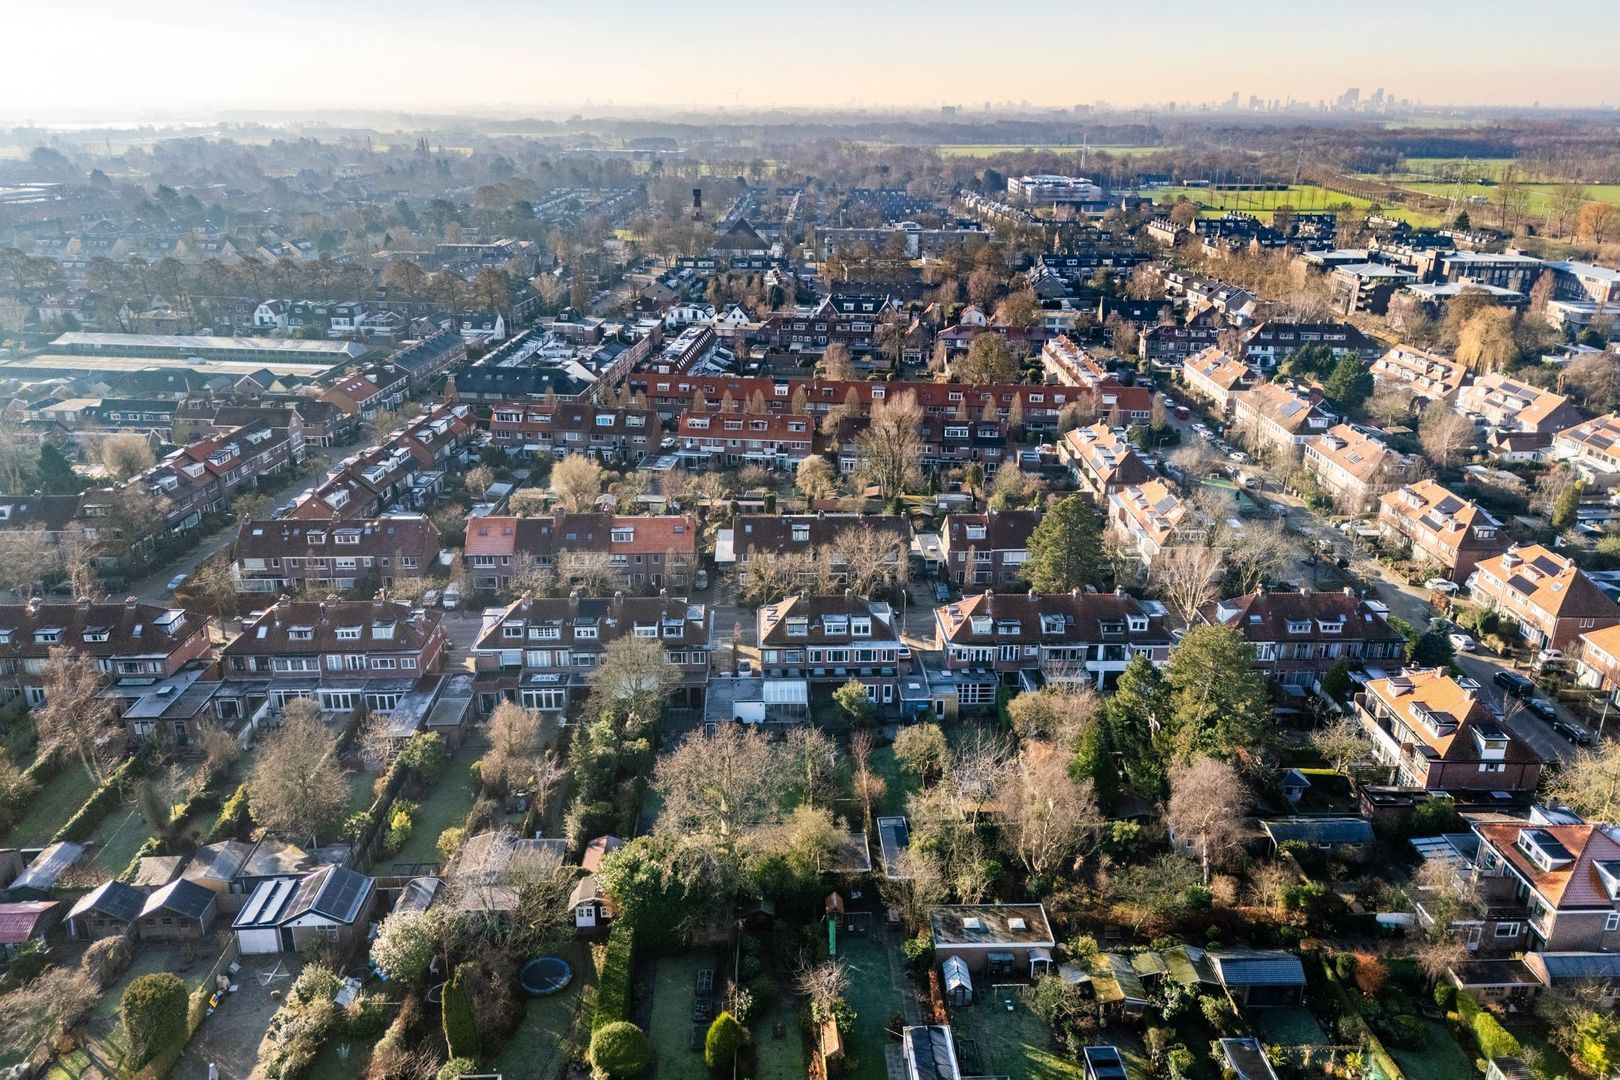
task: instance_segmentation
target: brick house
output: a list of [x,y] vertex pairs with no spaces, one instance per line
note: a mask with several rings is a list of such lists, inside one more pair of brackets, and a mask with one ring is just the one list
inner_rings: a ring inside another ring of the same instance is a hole
[[1300,453],[1311,437],[1327,432],[1333,420],[1324,408],[1318,396],[1303,397],[1281,384],[1265,383],[1233,395],[1233,427],[1252,453],[1292,457]]
[[1620,608],[1572,561],[1540,545],[1512,548],[1503,554],[1479,562],[1466,582],[1472,601],[1511,617],[1517,622],[1520,636],[1532,647],[1573,651],[1581,634],[1620,624]]
[[1410,544],[1414,557],[1425,558],[1444,569],[1449,580],[1460,582],[1466,580],[1480,560],[1499,555],[1507,546],[1498,521],[1478,505],[1452,493],[1431,478],[1404,485],[1382,496],[1379,501],[1378,525],[1382,535],[1400,537]]
[[1535,793],[1543,762],[1539,755],[1502,726],[1498,717],[1476,693],[1477,684],[1458,682],[1442,669],[1412,671],[1368,682],[1363,693],[1356,695],[1356,713],[1373,744],[1375,758],[1393,768],[1397,785],[1489,801],[1496,792],[1508,792],[1526,800]]
[[909,647],[901,642],[896,614],[888,603],[867,599],[847,590],[840,594],[791,596],[777,603],[760,606],[756,615],[762,677],[786,691],[796,692],[800,699],[830,703],[830,694],[853,678],[862,682],[878,715],[891,717],[928,710],[931,702],[926,683],[910,678],[920,668]]
[[683,682],[675,700],[688,707],[701,708],[709,667],[712,614],[705,606],[665,594],[650,597],[619,594],[609,597],[542,598],[526,594],[497,615],[488,615],[473,648],[479,711],[487,716],[503,700],[519,702],[525,708],[558,714],[564,723],[570,706],[582,701],[588,692],[590,678],[612,640],[631,635],[659,641],[671,663],[681,670]]
[[1262,591],[1209,604],[1199,611],[1200,622],[1236,629],[1256,651],[1256,668],[1282,687],[1311,688],[1341,659],[1351,663],[1401,663],[1407,639],[1386,621],[1386,608],[1361,599],[1348,589],[1342,592],[1270,592]]
[[233,568],[239,593],[280,593],[301,588],[352,589],[369,582],[385,588],[402,579],[424,577],[435,565],[439,549],[438,529],[422,515],[402,514],[338,522],[288,520],[243,522],[238,530]]
[[488,428],[494,444],[512,455],[528,456],[544,452],[559,456],[571,452],[603,453],[633,463],[641,462],[648,454],[657,454],[662,440],[662,422],[655,409],[609,408],[585,402],[557,403],[512,401],[493,404]]
[[816,420],[808,414],[736,413],[698,413],[687,411],[678,416],[674,430],[677,455],[683,467],[698,471],[735,468],[750,464],[782,470],[792,469],[813,452],[816,438]]
[[1185,358],[1181,366],[1182,380],[1189,394],[1207,402],[1222,416],[1231,416],[1235,395],[1249,389],[1254,383],[1257,374],[1249,365],[1217,348],[1209,347]]
[[1613,952],[1620,949],[1620,847],[1613,824],[1562,825],[1480,821],[1472,824],[1480,849],[1468,874],[1485,901],[1483,938],[1494,948],[1551,953],[1571,951]]
[[982,513],[951,513],[946,517],[940,537],[946,577],[958,586],[1004,588],[1022,582],[1029,556],[1028,540],[1041,516],[1039,510],[988,510]]
[[510,586],[513,575],[529,562],[544,568],[553,568],[566,578],[570,572],[571,560],[592,552],[609,555],[622,587],[640,593],[666,587],[676,589],[689,587],[697,564],[698,526],[693,515],[617,515],[588,513],[526,517],[495,515],[469,518],[464,553],[468,578],[475,590],[503,590]]
[[1303,460],[1304,468],[1316,478],[1321,487],[1343,512],[1360,514],[1369,510],[1377,498],[1408,479],[1415,464],[1412,457],[1395,452],[1379,440],[1364,434],[1348,424],[1339,424],[1306,443]]
[[376,713],[390,713],[425,677],[439,671],[447,642],[438,610],[412,610],[408,605],[389,601],[296,601],[284,599],[243,621],[242,633],[220,651],[225,684],[220,693],[245,700],[242,714],[252,716],[266,703],[277,710],[295,698],[313,698],[326,713],[347,713],[363,705]]
[[887,561],[894,565],[904,556],[910,537],[910,523],[904,516],[887,514],[818,513],[814,514],[738,514],[733,517],[730,529],[718,530],[714,560],[718,566],[735,565],[739,572],[746,569],[753,556],[757,553],[810,555],[828,548],[833,579],[841,582],[847,580],[847,568],[834,553],[840,534],[852,529],[870,528],[893,538],[893,550]]
[[1145,654],[1157,664],[1167,661],[1172,640],[1161,605],[1120,594],[986,592],[935,608],[935,640],[943,655],[945,667],[954,679],[961,708],[992,706],[1001,685],[1033,690],[1047,683],[1080,683],[1101,688],[1110,685],[1137,654]]
[[1150,567],[1166,548],[1203,542],[1207,531],[1190,505],[1179,497],[1162,480],[1151,480],[1144,484],[1122,488],[1110,495],[1108,503],[1108,527],[1141,562],[1144,567]]
[[1101,423],[1065,432],[1057,447],[1057,456],[1074,474],[1081,489],[1091,496],[1096,505],[1104,505],[1109,495],[1121,488],[1146,482],[1156,475],[1151,467],[1138,453],[1125,437],[1106,425]]
[[1376,383],[1404,387],[1426,402],[1441,402],[1449,406],[1455,405],[1459,392],[1469,376],[1467,369],[1453,359],[1405,345],[1399,345],[1389,349],[1373,362],[1371,369]]
[[174,675],[188,663],[205,657],[210,650],[205,621],[183,610],[139,603],[132,597],[121,603],[95,603],[85,600],[69,603],[45,603],[35,598],[24,604],[0,605],[0,699],[9,700],[22,695],[32,707],[44,701],[43,677],[52,648],[65,648],[89,657],[106,677],[108,692],[123,698],[126,704],[137,700],[154,684]]

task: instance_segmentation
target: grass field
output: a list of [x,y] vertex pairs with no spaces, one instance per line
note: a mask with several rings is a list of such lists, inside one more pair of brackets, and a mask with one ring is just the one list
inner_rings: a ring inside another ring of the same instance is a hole
[[589,949],[581,944],[569,944],[558,951],[573,966],[574,980],[563,992],[544,997],[527,999],[523,1021],[513,1036],[489,1064],[490,1071],[510,1077],[528,1077],[537,1080],[550,1080],[560,1074],[569,1059],[575,1025],[584,988],[595,985],[597,977]]
[[73,763],[66,763],[34,796],[28,812],[7,834],[6,845],[13,847],[44,846],[62,825],[78,811],[95,788],[95,784],[84,769]]
[[[704,1063],[702,1049],[691,1049],[690,1042],[694,1024],[693,1013],[698,970],[717,968],[717,956],[706,951],[695,951],[684,955],[660,958],[656,961],[651,1020],[647,1031],[656,1055],[655,1080],[708,1080],[709,1072]],[[716,985],[721,981],[717,972]]]
[[[1047,151],[1059,153],[1079,153],[1083,147],[1079,144],[950,144],[937,147],[940,155],[948,157],[986,158],[1005,153],[1018,153],[1036,151]],[[1115,157],[1144,155],[1168,149],[1160,146],[1103,146],[1091,145],[1089,151],[1099,153],[1106,153]]]
[[896,949],[884,939],[868,934],[839,934],[838,943],[840,956],[847,965],[850,983],[846,996],[857,1014],[852,1030],[845,1039],[846,1055],[843,1075],[848,1080],[885,1080],[888,1075],[884,1051],[891,1041],[887,1033],[889,1019],[895,1015],[904,1015],[903,987],[895,981],[900,971],[897,955],[892,967],[890,953]]
[[[1294,185],[1282,191],[1228,191],[1180,186],[1144,189],[1142,193],[1162,202],[1169,202],[1183,196],[1202,205],[1206,216],[1218,216],[1232,210],[1253,214],[1267,220],[1278,206],[1287,205],[1298,211],[1334,211],[1347,205],[1358,210],[1373,206],[1372,200],[1344,194],[1314,185]],[[1383,213],[1417,224],[1431,223],[1438,220],[1435,215],[1409,208],[1385,207]]]
[[[984,1075],[1005,1076],[1012,1080],[1080,1080],[1085,1074],[1083,1065],[1069,1058],[1056,1044],[1046,1023],[1031,1011],[1021,995],[1012,996],[1013,1011],[1006,1011],[1004,997],[992,994],[990,985],[980,988],[980,1000],[971,1006],[951,1009],[951,1019],[960,1057],[965,1053],[970,1059],[963,1068],[976,1068]],[[1130,1080],[1147,1080],[1153,1073],[1137,1037],[1125,1029],[1113,1028],[1100,1041],[1116,1046],[1124,1058]]]
[[[801,1025],[791,999],[784,997],[770,1014],[760,1017],[753,1027],[757,1080],[803,1080],[806,1074],[805,1050]],[[784,1035],[783,1039],[775,1039],[772,1033],[774,1026],[782,1025]]]
[[1469,1055],[1462,1048],[1450,1029],[1443,1022],[1431,1020],[1427,1022],[1429,1037],[1423,1048],[1416,1050],[1397,1050],[1389,1047],[1390,1053],[1409,1080],[1443,1080],[1470,1075],[1473,1071],[1473,1063]]
[[[1555,193],[1559,185],[1550,183],[1534,183],[1522,185],[1528,197],[1527,212],[1531,217],[1543,217],[1550,211]],[[1448,198],[1459,192],[1458,184],[1442,182],[1402,182],[1400,186],[1407,189]],[[1620,185],[1582,185],[1587,200],[1620,205]],[[1495,185],[1465,184],[1460,187],[1460,194],[1463,199],[1479,197],[1494,205],[1502,190]],[[1490,206],[1479,206],[1479,211],[1489,212]],[[1477,212],[1473,206],[1468,206],[1472,214]]]
[[465,742],[451,759],[431,794],[423,800],[409,839],[392,861],[403,863],[433,863],[441,860],[436,843],[443,829],[462,824],[477,795],[477,784],[472,777],[470,767],[479,757],[478,752]]
[[124,871],[150,834],[146,821],[135,806],[123,804],[113,807],[91,835],[90,841],[98,846],[94,853],[94,865],[107,875],[116,876]]

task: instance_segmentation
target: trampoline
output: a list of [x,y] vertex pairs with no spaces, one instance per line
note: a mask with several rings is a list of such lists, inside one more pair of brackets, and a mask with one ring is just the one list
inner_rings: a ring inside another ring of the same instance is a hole
[[570,983],[572,976],[571,964],[559,956],[549,955],[535,958],[526,963],[520,973],[520,983],[530,996],[546,996],[560,991]]

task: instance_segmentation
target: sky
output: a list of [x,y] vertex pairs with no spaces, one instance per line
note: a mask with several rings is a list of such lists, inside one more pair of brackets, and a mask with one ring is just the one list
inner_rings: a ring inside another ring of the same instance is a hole
[[985,101],[1064,107],[1103,100],[1122,105],[1226,99],[1231,93],[1315,102],[1356,86],[1435,104],[1590,106],[1620,103],[1620,65],[1614,62],[1620,15],[1615,0],[1564,0],[1555,6],[1526,0],[1180,0],[1069,0],[1029,6],[958,0],[823,0],[801,4],[720,0],[176,0],[0,0],[0,121],[210,119],[230,110],[351,108],[506,113],[596,107],[978,106]]

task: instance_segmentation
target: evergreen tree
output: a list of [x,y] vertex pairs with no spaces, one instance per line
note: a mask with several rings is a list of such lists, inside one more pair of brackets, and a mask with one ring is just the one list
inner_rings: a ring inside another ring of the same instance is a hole
[[1068,592],[1096,582],[1099,574],[1100,556],[1099,524],[1096,515],[1081,495],[1072,495],[1058,503],[1045,514],[1031,534],[1029,542],[1029,559],[1026,570],[1029,583],[1038,592]]
[[1170,764],[1187,764],[1203,756],[1230,760],[1236,750],[1258,746],[1264,724],[1270,713],[1264,678],[1254,669],[1255,649],[1235,630],[1222,626],[1200,626],[1189,630],[1173,650],[1163,678],[1170,692],[1170,721],[1160,740]]
[[36,468],[36,483],[42,494],[76,494],[83,490],[84,483],[61,452],[53,445],[47,443],[42,446]]
[[[1164,795],[1166,768],[1154,743],[1154,732],[1169,721],[1169,699],[1162,675],[1145,654],[1137,654],[1121,674],[1114,693],[1107,701],[1102,718],[1108,749],[1119,757],[1127,781],[1144,797],[1156,799]],[[1081,767],[1082,758],[1077,754],[1077,767]]]
[[1374,385],[1374,379],[1371,372],[1355,354],[1348,354],[1339,360],[1323,383],[1323,392],[1342,407],[1348,409],[1357,409],[1371,395]]
[[481,1046],[480,1034],[471,1004],[471,984],[476,981],[477,964],[465,961],[455,969],[453,976],[444,988],[442,1004],[442,1024],[447,1046],[452,1057],[465,1057],[477,1060]]

